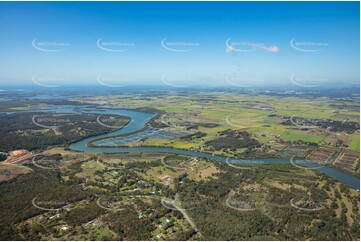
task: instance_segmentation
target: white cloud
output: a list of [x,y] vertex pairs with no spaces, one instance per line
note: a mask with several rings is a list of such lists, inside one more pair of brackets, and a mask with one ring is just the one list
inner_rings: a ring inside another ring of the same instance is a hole
[[273,45],[268,47],[263,44],[251,44],[252,47],[258,49],[263,50],[274,53],[278,53],[279,52],[279,48],[277,46]]

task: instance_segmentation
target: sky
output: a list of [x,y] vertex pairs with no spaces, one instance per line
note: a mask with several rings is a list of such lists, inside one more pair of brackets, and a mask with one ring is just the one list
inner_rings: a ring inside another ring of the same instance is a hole
[[75,84],[100,84],[112,87],[120,87],[124,85],[160,85],[165,84],[177,87],[197,84],[204,85],[245,86],[288,83],[312,87],[324,83],[349,83],[358,84],[360,80],[359,58],[360,49],[359,2],[159,2],[0,2],[0,85],[16,84],[25,85],[40,85],[52,87]]

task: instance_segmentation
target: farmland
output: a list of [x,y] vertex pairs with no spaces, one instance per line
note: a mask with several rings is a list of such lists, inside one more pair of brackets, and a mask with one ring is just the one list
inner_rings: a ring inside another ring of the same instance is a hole
[[[143,95],[127,98],[117,94],[106,98],[113,105],[128,106],[140,108],[152,108],[162,113],[152,124],[158,126],[165,126],[167,131],[174,132],[187,132],[190,138],[177,137],[170,139],[159,139],[150,137],[139,142],[129,142],[127,146],[158,146],[203,151],[226,156],[251,157],[272,157],[277,156],[282,157],[282,149],[296,145],[305,146],[304,152],[298,155],[312,159],[311,151],[318,147],[336,152],[341,157],[343,153],[350,151],[359,152],[360,148],[359,141],[360,137],[359,130],[359,104],[353,101],[348,101],[330,98],[312,98],[288,96],[282,97],[267,95],[257,95],[239,94],[224,92],[198,92],[191,95],[179,95],[173,94],[158,96],[154,95],[150,97]],[[209,144],[214,144],[215,140],[220,139],[221,133],[228,129],[238,131],[245,131],[250,134],[250,138],[259,142],[261,146],[231,148],[219,146],[215,149]],[[351,166],[334,165],[336,167],[355,174],[359,172],[357,166],[358,159],[354,159]],[[94,103],[102,103],[104,98],[100,97],[87,98],[85,102]],[[326,163],[327,159],[319,160],[315,161]],[[75,98],[71,101],[83,101]],[[275,152],[274,147],[280,147]],[[198,133],[203,135],[193,135]]]

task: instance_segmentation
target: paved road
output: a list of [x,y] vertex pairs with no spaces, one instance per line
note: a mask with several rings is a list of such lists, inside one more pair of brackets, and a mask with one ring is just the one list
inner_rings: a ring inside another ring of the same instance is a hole
[[203,237],[203,236],[199,230],[197,228],[195,224],[184,209],[176,205],[176,202],[175,202],[177,198],[174,200],[173,200],[166,198],[162,198],[162,204],[164,205],[163,201],[167,202],[168,203],[172,204],[173,207],[177,210],[181,212],[186,220],[188,221],[191,226],[199,235]]

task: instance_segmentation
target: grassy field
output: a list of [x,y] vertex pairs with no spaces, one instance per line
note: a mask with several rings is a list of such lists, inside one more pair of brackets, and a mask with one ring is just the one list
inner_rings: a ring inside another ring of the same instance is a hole
[[360,149],[360,135],[358,134],[354,134],[349,137],[350,146],[350,150],[354,151],[358,151],[359,153]]

